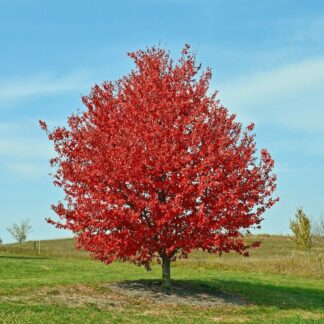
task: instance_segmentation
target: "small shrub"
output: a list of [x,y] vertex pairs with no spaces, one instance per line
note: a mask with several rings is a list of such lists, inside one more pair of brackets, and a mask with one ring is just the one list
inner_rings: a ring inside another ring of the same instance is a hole
[[310,218],[306,215],[302,209],[303,208],[298,208],[295,214],[295,219],[290,221],[290,228],[293,233],[293,235],[292,239],[294,240],[298,247],[299,247],[306,251],[310,252],[310,250],[313,245],[313,238],[311,222]]

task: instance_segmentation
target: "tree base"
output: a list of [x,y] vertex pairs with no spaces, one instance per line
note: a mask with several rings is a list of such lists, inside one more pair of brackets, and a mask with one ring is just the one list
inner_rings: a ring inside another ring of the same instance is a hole
[[171,287],[171,273],[170,268],[171,260],[166,255],[162,255],[161,257],[162,261],[162,287],[166,289],[170,289]]

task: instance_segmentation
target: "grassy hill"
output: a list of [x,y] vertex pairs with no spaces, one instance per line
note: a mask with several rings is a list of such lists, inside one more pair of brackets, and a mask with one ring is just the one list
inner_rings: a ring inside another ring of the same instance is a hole
[[[185,260],[180,260],[172,265],[172,275],[176,289],[166,294],[160,291],[149,294],[141,285],[154,285],[161,275],[160,265],[153,264],[151,273],[128,263],[116,262],[108,266],[91,259],[85,251],[75,251],[72,239],[41,241],[41,255],[38,254],[38,245],[34,246],[34,242],[27,242],[21,245],[13,244],[2,246],[0,250],[0,323],[189,323],[319,323],[324,323],[324,277],[320,259],[324,256],[324,240],[319,240],[310,255],[298,250],[288,236],[264,236],[248,237],[249,240],[262,240],[262,247],[251,252],[251,257],[246,258],[232,254],[221,256],[211,256],[199,251],[194,252]],[[116,282],[125,282],[133,288],[126,291],[116,286]],[[193,299],[192,304],[181,303],[184,297]],[[216,297],[226,301],[210,304]],[[203,296],[197,292],[204,290]]]
[[[229,270],[237,270],[249,272],[263,272],[277,274],[282,274],[297,275],[312,278],[324,278],[324,239],[317,239],[314,246],[309,254],[297,248],[296,245],[289,236],[271,235],[248,236],[247,241],[261,241],[261,247],[251,250],[249,257],[243,257],[234,253],[226,254],[220,256],[216,255],[212,255],[198,251],[193,252],[188,259],[174,263],[173,267],[182,267]],[[45,240],[40,242],[40,249],[38,241],[29,241],[22,244],[7,244],[0,247],[0,251],[8,253],[30,255],[51,256],[67,258],[90,258],[89,254],[85,251],[76,249],[75,244],[73,239],[69,238],[67,239]]]
[[62,257],[71,257],[78,258],[89,257],[88,253],[84,251],[79,250],[75,248],[75,244],[73,238],[67,238],[65,239],[46,240],[38,241],[28,241],[21,244],[16,243],[12,244],[5,244],[0,247],[0,251],[9,253],[31,255],[51,256]]

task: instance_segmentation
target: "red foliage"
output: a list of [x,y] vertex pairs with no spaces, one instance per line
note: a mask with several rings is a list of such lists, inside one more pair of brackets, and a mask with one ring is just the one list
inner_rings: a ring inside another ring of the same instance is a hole
[[136,69],[116,82],[105,82],[101,86],[95,85],[89,95],[82,98],[87,109],[82,113],[68,117],[68,127],[59,127],[50,132],[44,122],[39,122],[54,144],[57,155],[50,163],[56,168],[54,183],[65,190],[66,203],[59,202],[53,209],[59,217],[59,221],[48,220],[58,227],[71,230],[76,234],[79,245],[93,253],[94,257],[108,264],[116,259],[132,261],[149,269],[150,260],[163,255],[174,261],[176,257],[186,256],[192,249],[200,248],[212,253],[235,251],[246,255],[248,247],[242,240],[242,230],[259,225],[262,213],[276,202],[271,196],[275,188],[276,177],[272,172],[274,163],[266,149],[261,151],[261,157],[257,159],[252,123],[243,129],[241,124],[216,100],[216,93],[209,95],[208,91],[211,74],[209,69],[200,74],[190,49],[186,44],[179,62],[174,63],[165,50],[153,47],[144,51],[133,52],[128,54],[135,62]]

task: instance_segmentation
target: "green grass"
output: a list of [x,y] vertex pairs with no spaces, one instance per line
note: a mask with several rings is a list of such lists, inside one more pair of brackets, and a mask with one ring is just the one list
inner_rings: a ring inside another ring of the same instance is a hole
[[[85,252],[74,252],[72,240],[43,241],[41,245],[43,255],[38,256],[31,241],[21,246],[11,245],[2,247],[0,253],[0,323],[213,323],[217,322],[226,323],[324,323],[324,281],[319,271],[297,268],[306,264],[316,264],[316,257],[324,253],[321,241],[313,255],[308,256],[294,248],[293,243],[285,237],[263,237],[263,247],[253,252],[250,259],[232,255],[223,257],[211,256],[198,252],[193,253],[189,258],[175,263],[172,268],[172,276],[174,281],[197,287],[205,286],[215,290],[239,295],[248,303],[242,306],[224,305],[214,307],[174,304],[158,304],[150,299],[120,296],[109,289],[109,283],[114,281],[135,280],[148,280],[160,278],[161,272],[159,265],[154,265],[151,272],[127,263],[114,263],[108,266],[90,259]],[[276,266],[272,266],[271,262],[283,262],[281,270]],[[295,259],[294,271],[290,270],[292,254]],[[299,264],[297,258],[302,260]]]

